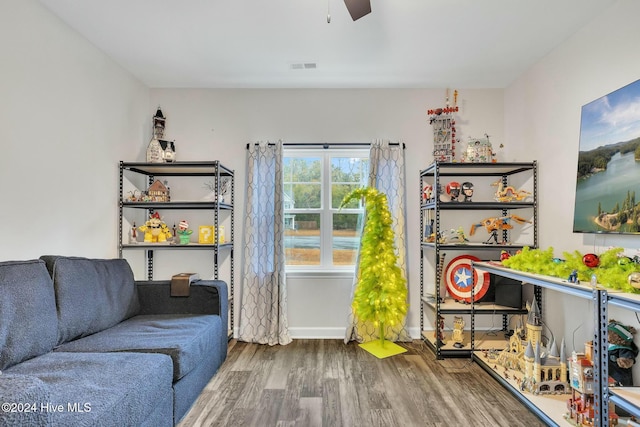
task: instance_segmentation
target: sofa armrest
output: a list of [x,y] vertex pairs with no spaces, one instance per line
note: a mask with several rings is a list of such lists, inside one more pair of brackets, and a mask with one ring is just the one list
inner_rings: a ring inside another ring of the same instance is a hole
[[152,314],[214,314],[222,316],[225,323],[228,316],[228,294],[227,285],[224,281],[216,280],[201,280],[190,284],[190,296],[171,297],[170,293],[171,281],[167,280],[160,281],[135,281],[141,308],[139,314],[145,315]]
[[46,384],[38,378],[33,376],[1,373],[0,376],[0,402],[2,402],[2,407],[0,410],[0,425],[5,426],[48,426],[52,423],[50,411],[42,410],[42,406],[52,402],[51,397]]

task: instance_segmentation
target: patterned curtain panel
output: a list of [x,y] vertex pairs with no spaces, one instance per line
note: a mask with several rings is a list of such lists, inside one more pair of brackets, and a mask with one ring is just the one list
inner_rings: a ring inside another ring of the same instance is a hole
[[[406,207],[406,184],[405,155],[403,143],[390,145],[388,141],[378,141],[371,143],[370,156],[370,163],[369,186],[374,187],[386,194],[390,211],[394,219],[393,224],[395,239],[396,254],[404,278],[408,279],[407,270]],[[354,340],[360,342],[367,342],[379,338],[377,328],[372,324],[363,322],[358,319],[355,313],[351,310],[345,338],[345,343]],[[406,317],[400,325],[386,327],[385,338],[390,341],[412,341],[406,327]],[[353,284],[351,294],[352,300],[357,284],[357,267],[359,260],[359,255],[356,264],[356,279]]]
[[287,319],[287,301],[285,275],[283,203],[283,147],[281,142],[273,143],[249,144],[247,150],[246,179],[246,189],[242,267],[242,300],[239,323],[239,340],[249,342],[273,345],[290,343]]

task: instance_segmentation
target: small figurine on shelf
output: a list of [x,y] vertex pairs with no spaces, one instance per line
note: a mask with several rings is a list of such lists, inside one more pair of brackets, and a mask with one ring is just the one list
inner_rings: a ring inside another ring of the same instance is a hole
[[464,343],[464,329],[465,323],[464,319],[460,316],[454,316],[454,327],[452,335],[452,339],[454,347],[458,348],[462,348],[464,346],[463,341]]
[[455,202],[457,202],[461,192],[461,187],[459,183],[455,181],[451,181],[453,182],[448,183],[446,187],[446,192],[449,196],[450,197],[450,201]]
[[190,243],[190,236],[193,232],[193,231],[189,229],[189,225],[187,221],[185,220],[181,220],[179,224],[177,232],[179,239],[179,243],[182,245],[186,245]]
[[635,328],[623,324],[612,319],[608,323],[608,335],[609,375],[615,380],[618,385],[630,387],[634,385],[632,373],[632,369],[639,351],[633,340],[634,338]]
[[522,201],[531,196],[531,192],[524,190],[516,190],[514,186],[507,185],[501,180],[491,183],[491,185],[497,187],[495,194],[495,200],[499,202],[505,202]]
[[144,243],[158,243],[167,242],[167,240],[172,238],[172,234],[171,231],[164,221],[163,222],[159,215],[156,211],[155,213],[151,215],[149,220],[146,221],[144,225],[137,229],[144,233]]
[[570,274],[567,279],[569,283],[577,283],[578,281],[577,275],[578,275],[577,271],[575,268]]
[[471,202],[474,191],[474,188],[473,183],[469,182],[463,182],[462,184],[462,188],[463,202]]
[[130,235],[129,236],[129,244],[136,244],[137,242],[137,237],[136,226],[135,222],[133,222]]
[[[501,244],[498,240],[498,231],[509,230],[514,228],[510,221],[517,222],[518,224],[531,223],[531,221],[516,215],[509,215],[501,217],[494,217],[486,218],[477,223],[472,224],[470,231],[470,235],[473,236],[477,227],[484,226],[487,231],[490,235],[488,240],[484,243],[490,244],[492,239],[494,244]],[[507,244],[509,242],[502,242],[503,244]]]
[[433,187],[429,184],[428,183],[424,185],[422,194],[423,196],[423,203],[427,203],[431,201],[433,197]]
[[436,329],[434,333],[434,335],[438,345],[441,346],[444,344],[444,317],[439,315],[437,317],[437,322]]
[[462,226],[461,226],[456,229],[451,229],[450,232],[450,240],[458,244],[465,244],[469,242],[464,232],[464,230]]

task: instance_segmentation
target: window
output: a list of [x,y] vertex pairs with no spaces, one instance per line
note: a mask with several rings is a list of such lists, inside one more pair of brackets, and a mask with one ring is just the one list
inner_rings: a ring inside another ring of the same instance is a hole
[[284,192],[285,252],[287,269],[350,269],[355,263],[364,211],[362,201],[353,201],[342,209],[339,208],[344,196],[353,190],[367,185],[369,164],[369,150],[321,149],[284,149]]

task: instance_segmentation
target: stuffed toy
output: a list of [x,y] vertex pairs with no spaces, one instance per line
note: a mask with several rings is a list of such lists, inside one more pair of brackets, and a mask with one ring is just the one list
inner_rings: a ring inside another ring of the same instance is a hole
[[633,335],[636,331],[633,327],[622,324],[614,320],[610,320],[608,327],[608,347],[609,363],[608,368],[610,377],[614,379],[620,386],[633,386],[632,368],[639,351],[633,340]]

